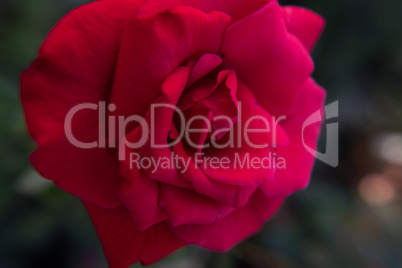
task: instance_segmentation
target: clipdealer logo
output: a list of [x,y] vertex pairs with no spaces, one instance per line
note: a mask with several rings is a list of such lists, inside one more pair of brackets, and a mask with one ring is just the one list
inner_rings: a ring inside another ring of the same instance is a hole
[[[304,134],[307,127],[317,122],[324,121],[321,110],[318,110],[307,118],[304,123],[302,129],[302,138],[305,149],[319,160],[333,167],[337,167],[339,164],[339,122],[334,122],[325,124],[326,128],[326,149],[325,153],[318,152],[306,144]],[[339,102],[335,101],[325,106],[325,119],[327,120],[334,119],[339,117]]]

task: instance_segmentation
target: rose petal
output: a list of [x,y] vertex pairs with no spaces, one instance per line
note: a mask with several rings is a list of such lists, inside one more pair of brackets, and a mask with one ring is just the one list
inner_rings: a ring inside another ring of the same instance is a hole
[[248,237],[258,231],[264,222],[275,213],[284,200],[282,198],[272,199],[268,199],[258,190],[252,197],[247,205],[243,208],[238,209],[232,212],[227,216],[210,225],[185,225],[171,228],[174,233],[185,242],[195,244],[214,251],[227,251],[237,243]]
[[208,197],[197,193],[192,190],[188,190],[170,186],[171,185],[163,184],[161,186],[160,205],[165,208],[167,214],[173,226],[177,226],[187,224],[210,224],[216,221],[220,213],[220,204]]
[[166,77],[182,64],[192,58],[196,59],[206,53],[219,53],[223,32],[230,21],[230,17],[223,13],[214,11],[208,14],[194,8],[180,6],[160,14],[149,16],[140,16],[133,18],[127,26],[122,42],[111,98],[111,102],[118,106],[114,114],[129,116],[134,114],[142,115],[149,109],[149,105],[160,95],[161,86]]
[[208,196],[225,205],[233,207],[244,207],[248,201],[250,197],[255,191],[259,186],[241,186],[228,184],[220,181],[209,178],[202,172],[199,172],[193,179],[192,184],[194,188],[197,192]]
[[122,206],[115,209],[103,209],[89,203],[83,202],[83,203],[89,214],[102,245],[106,257],[111,268],[125,268],[141,260],[145,264],[149,265],[161,259],[186,244],[173,235],[165,222],[155,225],[146,231],[140,232],[137,230],[127,210]]
[[[119,152],[119,158],[124,161],[121,162],[126,169],[130,169],[130,159],[132,155],[138,154],[140,157],[148,159],[148,161],[155,161],[150,163],[149,167],[141,167],[146,173],[149,179],[156,180],[174,185],[178,187],[191,188],[191,184],[184,180],[180,179],[179,171],[176,167],[176,162],[173,157],[167,143],[168,138],[172,127],[172,121],[175,110],[171,107],[175,107],[187,83],[190,69],[189,67],[179,67],[170,75],[166,79],[161,88],[162,95],[154,101],[152,105],[161,105],[161,107],[152,106],[155,108],[148,111],[144,119],[150,129],[147,137],[143,132],[142,126],[139,126],[129,133],[122,141]],[[159,161],[170,162],[167,168],[158,165]],[[145,138],[145,144],[133,146],[144,137]]]
[[225,56],[223,64],[224,68],[230,68],[235,69],[239,80],[243,81],[252,91],[260,106],[273,115],[286,115],[291,113],[295,105],[301,84],[307,79],[312,72],[313,68],[313,63],[309,55],[302,44],[292,35],[288,33],[284,21],[282,10],[277,3],[271,2],[264,7],[247,17],[230,25],[225,32],[222,47],[222,51]]
[[191,85],[195,82],[203,77],[209,73],[217,67],[222,63],[222,60],[218,55],[210,53],[208,53],[201,56],[194,66],[191,72],[187,87]]
[[47,142],[32,154],[31,159],[32,164],[39,172],[44,177],[53,181],[60,188],[72,194],[82,198],[83,200],[97,204],[106,208],[113,208],[118,206],[122,203],[117,197],[117,191],[122,181],[118,171],[118,165],[114,155],[103,149],[84,149],[76,148],[67,141],[62,140],[60,141],[56,140],[53,142]]
[[[315,112],[323,109],[325,93],[312,79],[308,79],[301,89],[301,95],[299,99],[295,113],[291,117],[279,123],[289,136],[289,144],[285,146],[278,146],[278,155],[286,160],[286,169],[277,169],[273,179],[260,187],[268,197],[286,196],[307,186],[315,159],[306,149],[303,144],[302,137],[303,125],[306,119]],[[306,144],[311,148],[315,150],[322,122],[318,122],[307,127],[303,133]]]
[[185,90],[179,100],[178,105],[177,103],[178,108],[182,111],[184,111],[192,107],[196,103],[206,98],[211,95],[211,93],[215,90],[216,82],[214,79],[204,78],[195,83]]
[[308,51],[311,51],[314,45],[321,34],[325,26],[325,21],[322,17],[311,11],[303,8],[297,7],[288,7],[283,8],[285,15],[285,20],[288,31],[297,37],[303,44]]
[[149,0],[144,3],[139,12],[139,14],[152,14],[162,12],[170,9],[174,7],[179,5],[186,6],[191,6],[201,10],[208,13],[209,12],[216,10],[224,12],[232,17],[232,21],[236,21],[254,12],[262,7],[269,2],[276,2],[276,0],[268,1],[270,0]]
[[[159,205],[159,184],[155,181],[150,180],[144,171],[140,171],[138,166],[134,164],[131,169],[123,171],[125,180],[118,194],[120,199],[131,214],[133,222],[139,231],[143,231],[158,223],[167,219],[167,217],[164,211]],[[127,167],[122,166],[122,170]]]
[[[199,160],[194,157],[191,153],[186,151],[181,143],[179,143],[172,148],[175,154],[188,164],[187,169],[180,169],[178,173],[180,180],[184,180],[192,183],[194,190],[199,193],[210,197],[222,204],[229,206],[230,208],[237,207],[243,207],[247,203],[249,198],[257,188],[257,186],[249,187],[237,186],[224,183],[207,178],[200,168],[197,164]],[[224,209],[221,211],[222,217],[230,212]]]
[[[238,101],[236,96],[237,88],[237,80],[234,70],[223,70],[218,73],[217,80],[213,83],[210,78],[202,79],[193,86],[185,90],[179,101],[178,106],[184,113],[186,120],[186,126],[188,127],[185,138],[183,141],[187,146],[187,148],[195,152],[201,152],[207,138],[211,138],[218,140],[227,133],[230,128],[237,122],[237,118]],[[212,125],[213,131],[209,130]],[[197,130],[204,130],[198,133]],[[206,144],[207,147],[211,145]]]
[[143,265],[150,265],[156,262],[175,251],[187,244],[173,234],[167,223],[163,222],[146,231],[146,235],[141,253],[141,257]]
[[[129,17],[134,15],[142,1],[117,0],[119,1],[97,1],[83,6],[69,13],[55,26],[43,44],[39,52],[39,57],[21,77],[21,97],[29,131],[39,147],[31,159],[35,168],[44,176],[55,181],[59,187],[87,201],[109,208],[116,207],[121,204],[116,195],[115,191],[119,186],[121,180],[116,170],[116,164],[106,149],[78,149],[67,140],[64,130],[64,122],[69,111],[78,104],[87,103],[96,104],[107,99],[113,78],[115,64],[124,26]],[[97,141],[99,125],[98,120],[98,111],[86,109],[81,112],[74,117],[72,131],[77,140],[85,142]]]
[[[220,160],[219,164],[214,164],[211,160],[211,164],[202,165],[203,172],[210,178],[222,182],[234,185],[243,186],[255,186],[263,183],[272,178],[276,168],[272,163],[272,158],[275,158],[273,143],[278,142],[287,142],[287,138],[285,132],[281,130],[280,126],[277,126],[276,137],[276,142],[273,135],[275,134],[273,126],[275,122],[274,118],[255,103],[255,101],[251,96],[250,90],[241,83],[239,83],[238,92],[238,98],[241,103],[240,115],[241,121],[233,127],[232,131],[222,138],[218,143],[223,148],[216,148],[212,146],[204,150],[205,155],[204,160],[217,158]],[[223,159],[227,159],[228,164],[224,166],[220,164]]]
[[127,267],[134,263],[138,262],[142,259],[140,255],[145,237],[145,232],[139,232],[136,228],[128,212],[124,206],[113,209],[104,209],[83,201],[83,203],[92,221],[101,243],[107,260],[111,268],[120,268]]

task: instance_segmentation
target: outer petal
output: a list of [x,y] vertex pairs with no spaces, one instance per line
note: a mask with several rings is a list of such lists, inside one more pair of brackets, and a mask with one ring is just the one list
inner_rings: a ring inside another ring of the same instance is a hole
[[301,95],[298,101],[297,107],[295,112],[292,116],[281,122],[281,125],[287,133],[289,138],[289,144],[285,146],[278,146],[278,154],[286,160],[286,169],[277,169],[276,173],[273,179],[260,187],[268,197],[285,196],[290,194],[307,186],[315,159],[306,149],[303,144],[302,137],[302,133],[304,130],[304,138],[306,143],[310,148],[315,149],[319,135],[321,124],[317,122],[303,130],[303,124],[308,117],[317,111],[323,112],[325,93],[312,79],[308,79],[301,89]]
[[313,63],[309,55],[301,43],[292,35],[288,33],[284,22],[282,9],[277,4],[272,2],[251,15],[230,25],[226,31],[223,41],[222,50],[225,56],[224,67],[236,69],[237,77],[242,81],[252,90],[254,95],[258,101],[259,105],[272,115],[287,115],[291,113],[294,108],[299,92],[299,88],[312,72],[313,68]]
[[232,17],[232,21],[236,21],[254,12],[262,7],[269,2],[276,2],[276,0],[209,0],[148,0],[141,8],[138,14],[152,14],[161,12],[172,8],[179,5],[187,6],[191,6],[201,10],[208,13],[215,10],[224,12]]
[[118,208],[109,210],[107,209],[103,209],[89,203],[83,202],[83,203],[89,214],[93,223],[97,233],[110,267],[113,268],[126,268],[132,264],[140,261],[141,259],[140,253],[142,248],[142,244],[145,239],[145,232],[139,232],[136,228],[127,210],[122,206]]
[[84,149],[76,148],[67,141],[63,140],[56,140],[41,145],[39,149],[35,151],[31,157],[31,161],[33,165],[40,173],[44,177],[53,180],[56,185],[60,188],[87,201],[109,208],[118,207],[121,203],[117,196],[117,192],[122,180],[118,172],[118,166],[117,161],[114,155],[104,149]]
[[173,234],[171,230],[167,224],[164,221],[163,223],[156,225],[147,231],[145,239],[141,253],[141,262],[145,265],[150,265],[158,261],[174,251],[186,245],[188,245]]
[[[121,161],[120,171],[125,180],[119,192],[119,196],[130,212],[138,229],[142,231],[159,222],[167,219],[163,209],[159,205],[159,183],[151,178],[161,178],[161,180],[168,180],[171,184],[190,185],[188,182],[179,179],[177,168],[162,169],[155,171],[154,166],[146,169],[141,165],[141,157],[148,157],[153,159],[158,162],[161,158],[171,159],[171,153],[169,148],[156,149],[151,147],[151,137],[146,136],[147,141],[145,145],[139,148],[130,148],[130,142],[133,143],[141,139],[144,134],[142,128],[139,126],[126,136],[121,146],[121,150],[119,154]],[[188,80],[189,74],[189,67],[179,67],[174,73],[167,77],[162,86],[162,94],[155,103],[168,104],[174,107],[184,88]],[[170,108],[160,108],[154,115],[155,129],[158,131],[154,134],[156,145],[166,144],[172,122],[172,119],[174,111]],[[148,127],[151,127],[150,111],[146,117]],[[150,165],[157,165],[150,163]]]
[[138,169],[137,167],[133,166],[131,170],[125,170],[126,166],[120,166],[123,171],[125,180],[118,194],[120,199],[127,208],[131,215],[135,225],[138,230],[143,231],[156,224],[167,219],[164,210],[159,205],[159,184],[156,182],[149,179],[145,172]]
[[235,207],[241,207],[245,206],[248,201],[250,197],[259,186],[242,186],[234,185],[218,181],[207,177],[204,173],[200,171],[193,179],[192,184],[194,188],[197,192],[211,197],[221,203],[228,206]]
[[325,25],[325,21],[322,17],[311,11],[303,8],[297,7],[285,7],[283,8],[285,15],[285,20],[288,31],[297,37],[303,44],[308,51],[311,51],[314,45],[321,34],[323,30]]
[[[120,161],[126,170],[132,169],[132,156],[138,155],[140,158],[144,158],[148,160],[155,161],[146,167],[139,165],[147,174],[149,178],[174,185],[180,187],[191,188],[191,184],[186,181],[181,179],[176,163],[167,142],[168,137],[171,130],[173,117],[175,112],[174,108],[183,91],[188,80],[190,67],[180,67],[173,73],[167,77],[161,88],[162,95],[153,102],[153,105],[162,105],[149,110],[143,119],[146,124],[145,128],[150,128],[148,133],[143,132],[142,126],[138,126],[125,137],[121,143],[119,154],[119,158],[125,161]],[[167,166],[158,165],[159,161],[168,162]],[[133,146],[140,140],[144,140],[142,146],[137,145]]]
[[190,190],[174,187],[167,184],[162,184],[161,186],[160,205],[164,207],[170,220],[174,226],[177,226],[185,224],[210,224],[216,221],[220,213],[220,204],[208,197],[197,193],[192,190]]
[[150,103],[160,95],[161,86],[165,78],[181,65],[191,59],[197,59],[205,53],[219,53],[223,32],[230,21],[230,16],[220,12],[212,12],[208,14],[191,7],[176,7],[164,13],[150,16],[140,16],[132,19],[127,27],[122,41],[111,100],[117,107],[116,114],[127,116],[135,114],[143,115],[149,107]]
[[118,208],[109,210],[100,208],[89,203],[83,202],[90,216],[103,247],[106,257],[111,268],[126,268],[135,263],[141,261],[146,264],[150,264],[161,259],[181,247],[185,245],[181,240],[175,237],[167,226],[165,222],[155,225],[146,231],[140,232],[137,230],[127,210],[122,206]]
[[[81,7],[71,12],[60,21],[52,31],[40,49],[39,58],[23,75],[21,81],[21,97],[30,133],[39,146],[38,150],[32,157],[32,161],[36,169],[46,177],[55,181],[58,186],[67,191],[90,202],[106,207],[115,207],[121,204],[115,194],[115,190],[120,182],[118,174],[113,172],[117,169],[107,150],[90,149],[82,150],[76,148],[67,141],[64,130],[64,121],[69,110],[75,106],[86,102],[97,103],[107,98],[113,77],[116,60],[124,25],[128,18],[134,15],[142,1],[117,0],[119,1],[106,0],[95,2]],[[72,130],[77,139],[84,141],[93,141],[98,139],[98,112],[93,110],[86,110],[74,119]],[[102,167],[98,167],[99,163],[104,164],[105,172]]]
[[282,203],[283,199],[279,198],[275,199],[268,199],[259,191],[257,191],[250,200],[247,206],[236,210],[224,218],[213,224],[207,225],[185,225],[172,228],[173,232],[180,238],[189,243],[193,243],[208,249],[218,251],[227,251],[236,244],[259,230],[264,222],[273,215]]

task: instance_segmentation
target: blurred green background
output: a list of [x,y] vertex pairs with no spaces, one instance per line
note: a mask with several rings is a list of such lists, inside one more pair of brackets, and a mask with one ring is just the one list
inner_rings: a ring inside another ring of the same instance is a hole
[[[307,1],[279,1],[283,4],[300,5],[312,9],[325,17],[327,21],[326,31],[313,53],[316,64],[314,78],[328,90],[327,103],[339,100],[340,110],[340,165],[336,169],[317,162],[309,188],[290,197],[284,206],[262,231],[226,254],[213,253],[194,247],[188,247],[174,254],[153,267],[179,268],[292,267],[362,267],[367,268],[402,267],[402,23],[402,0],[311,0]],[[38,47],[56,21],[73,8],[87,1],[79,0],[1,0],[0,5],[0,268],[29,267],[107,267],[100,245],[86,212],[78,199],[57,189],[49,182],[40,178],[29,165],[28,156],[35,146],[27,135],[19,99],[19,75],[36,56]]]

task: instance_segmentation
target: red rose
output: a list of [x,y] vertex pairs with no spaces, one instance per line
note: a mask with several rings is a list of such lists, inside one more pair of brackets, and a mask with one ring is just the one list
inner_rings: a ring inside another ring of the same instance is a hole
[[149,265],[186,244],[195,244],[211,250],[225,251],[257,231],[278,208],[286,196],[305,187],[308,182],[314,158],[303,146],[304,142],[314,149],[321,124],[315,124],[302,131],[303,122],[315,111],[322,109],[324,92],[310,77],[314,67],[309,52],[323,28],[323,18],[302,8],[279,6],[275,0],[100,0],[76,9],[60,21],[43,44],[38,58],[22,76],[22,100],[30,133],[39,146],[30,159],[36,169],[62,189],[81,198],[93,222],[111,267],[126,267],[139,261]]

